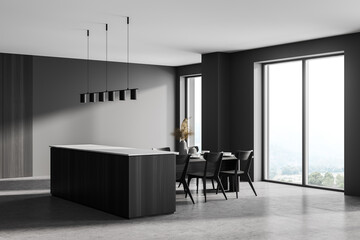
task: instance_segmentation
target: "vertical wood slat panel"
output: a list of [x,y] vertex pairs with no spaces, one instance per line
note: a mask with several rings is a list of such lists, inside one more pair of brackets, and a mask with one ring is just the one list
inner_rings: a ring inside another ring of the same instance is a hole
[[3,155],[3,133],[4,135],[3,128],[3,94],[4,96],[3,88],[3,84],[4,81],[3,76],[3,54],[0,54],[0,95],[1,93],[0,100],[0,178],[3,178],[3,160],[4,162]]
[[33,176],[33,162],[32,158],[33,150],[32,136],[33,102],[33,70],[32,57],[28,56],[24,56],[23,65],[23,73],[22,79],[23,87],[23,91],[24,99],[23,97],[24,105],[23,103],[24,109],[23,107],[24,119],[24,129],[23,150],[24,156],[23,154],[24,162],[24,177]]
[[14,174],[24,176],[24,151],[23,147],[24,137],[24,113],[23,115],[24,104],[25,104],[23,100],[24,98],[23,83],[22,85],[23,79],[23,56],[15,58],[14,74],[16,81],[16,86],[13,92],[12,100],[16,103],[12,111],[14,111],[15,119],[17,124],[13,130],[15,139],[16,149],[14,154],[17,161],[17,166],[13,167],[18,172]]
[[13,55],[5,54],[4,57],[4,83],[3,100],[4,104],[3,111],[3,127],[4,131],[3,138],[3,144],[4,152],[3,157],[4,157],[3,173],[5,178],[13,177],[17,176],[15,167],[17,164],[18,159],[14,155],[15,141],[14,132],[14,128],[17,124],[14,114],[12,110],[16,104],[12,99],[14,94],[13,92],[15,88],[16,84],[16,79],[14,79],[14,70],[15,64]]
[[10,166],[12,158],[11,154],[12,150],[11,148],[12,144],[10,141],[12,140],[11,134],[12,130],[11,122],[12,116],[11,117],[12,112],[8,110],[11,109],[11,102],[7,99],[12,95],[11,92],[13,87],[11,85],[12,81],[11,80],[12,76],[11,59],[9,55],[5,54],[3,59],[4,63],[3,64],[3,87],[4,89],[2,97],[3,97],[3,137],[3,149],[5,150],[3,153],[3,177],[6,178],[12,175],[11,171],[11,166]]
[[3,61],[3,92],[2,97],[3,105],[2,109],[3,121],[2,127],[3,131],[2,138],[3,156],[2,154],[3,178],[31,176],[32,174],[32,89],[32,84],[31,57],[22,56],[16,55],[4,54]]

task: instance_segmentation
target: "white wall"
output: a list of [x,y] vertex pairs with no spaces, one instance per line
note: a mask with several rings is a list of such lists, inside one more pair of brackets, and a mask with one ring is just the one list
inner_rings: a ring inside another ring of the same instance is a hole
[[[33,176],[45,176],[50,174],[50,166],[49,145],[58,144],[65,144],[88,143],[147,148],[169,146],[174,150],[174,139],[171,134],[175,127],[175,70],[171,67],[144,65],[130,65],[130,88],[135,87],[139,88],[138,100],[134,101],[128,100],[124,102],[118,101],[114,102],[79,104],[79,94],[86,91],[86,62],[81,60],[39,57],[34,57],[34,68],[33,85],[34,89],[33,110]],[[108,89],[126,89],[126,69],[125,64],[115,63],[109,63],[108,70]],[[90,65],[90,91],[99,91],[105,88],[105,66],[103,62],[92,61]]]

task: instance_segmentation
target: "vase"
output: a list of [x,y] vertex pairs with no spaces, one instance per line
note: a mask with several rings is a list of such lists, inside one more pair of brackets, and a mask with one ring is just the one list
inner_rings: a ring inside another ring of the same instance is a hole
[[187,143],[185,140],[181,140],[179,143],[179,153],[180,155],[184,155],[188,154],[188,150]]

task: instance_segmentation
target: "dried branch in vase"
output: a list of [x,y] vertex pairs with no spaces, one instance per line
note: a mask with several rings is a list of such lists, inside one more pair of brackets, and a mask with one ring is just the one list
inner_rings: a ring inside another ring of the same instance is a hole
[[182,122],[181,127],[176,129],[175,130],[172,134],[174,136],[181,141],[183,140],[187,140],[189,136],[193,135],[193,131],[188,127],[188,120],[186,117]]

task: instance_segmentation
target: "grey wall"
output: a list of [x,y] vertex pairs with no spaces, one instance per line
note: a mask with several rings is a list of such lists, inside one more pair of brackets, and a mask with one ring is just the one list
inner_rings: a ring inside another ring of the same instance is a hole
[[203,148],[212,151],[230,151],[230,94],[229,67],[229,55],[224,53],[212,53],[202,55],[202,120],[202,142]]
[[[88,143],[145,148],[168,146],[174,149],[174,138],[171,134],[175,127],[175,68],[149,65],[131,64],[130,69],[130,88],[135,87],[139,88],[138,100],[134,101],[95,103],[79,104],[79,94],[86,91],[86,61],[81,60],[41,57],[33,57],[33,86],[34,90],[33,105],[33,166],[34,176],[49,175],[49,145],[56,144],[71,144]],[[108,89],[121,89],[126,88],[126,68],[124,63],[108,63]],[[90,66],[90,91],[100,91],[105,89],[105,62],[91,61]]]
[[181,77],[182,76],[188,76],[201,74],[202,70],[202,65],[200,62],[199,64],[195,64],[180,66],[176,67],[176,72],[177,78]]

